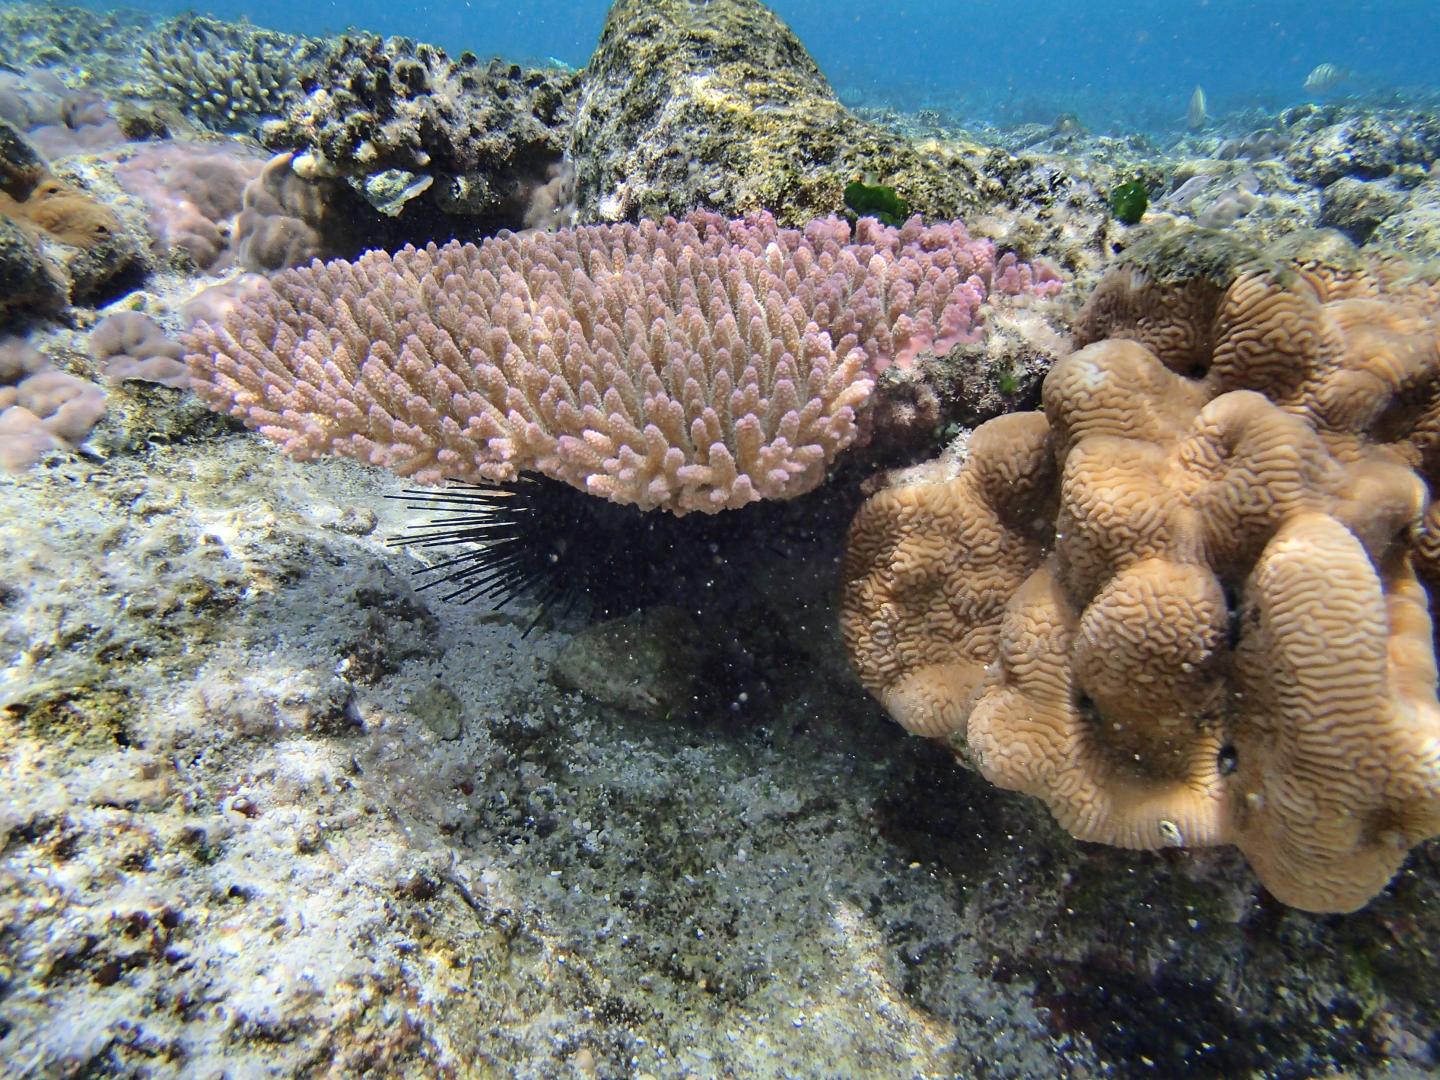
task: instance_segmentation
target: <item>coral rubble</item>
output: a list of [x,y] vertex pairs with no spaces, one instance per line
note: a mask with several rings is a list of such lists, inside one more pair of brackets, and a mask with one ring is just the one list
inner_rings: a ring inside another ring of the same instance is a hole
[[84,74],[95,79],[121,81],[133,72],[135,42],[153,29],[156,20],[152,15],[132,9],[98,11],[83,7],[44,3],[8,3],[0,7],[0,63],[14,69],[55,67],[74,64],[83,58]]

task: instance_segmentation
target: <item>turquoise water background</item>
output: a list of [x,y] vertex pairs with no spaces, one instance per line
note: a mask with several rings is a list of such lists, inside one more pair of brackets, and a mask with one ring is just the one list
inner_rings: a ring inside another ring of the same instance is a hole
[[[1214,113],[1252,106],[1273,109],[1308,99],[1301,86],[1309,70],[1326,61],[1354,72],[1338,93],[1382,94],[1440,88],[1440,5],[1432,0],[1342,0],[1327,4],[1304,0],[1137,0],[1110,3],[1057,0],[914,0],[898,3],[851,0],[776,0],[770,5],[793,27],[848,103],[950,109],[967,118],[1003,122],[1052,120],[1057,111],[1076,112],[1088,125],[1129,130],[1180,127],[1193,86],[1203,85]],[[209,0],[193,6],[200,12],[295,32],[325,35],[353,25],[387,34],[403,34],[444,46],[521,60],[556,59],[582,67],[599,35],[607,2],[461,0],[425,5],[366,0],[296,4],[278,0]],[[154,0],[134,6],[171,14],[190,5]]]

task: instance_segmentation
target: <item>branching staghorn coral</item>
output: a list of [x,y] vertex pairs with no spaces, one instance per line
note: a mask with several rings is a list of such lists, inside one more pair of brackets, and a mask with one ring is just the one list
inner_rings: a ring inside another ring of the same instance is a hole
[[166,22],[144,41],[141,48],[143,63],[159,93],[176,101],[184,111],[219,131],[247,131],[266,118],[278,116],[303,95],[300,78],[319,62],[325,48],[316,41],[187,13]]
[[910,731],[947,740],[995,783],[1043,798],[1061,824],[1081,839],[1139,848],[1235,843],[1268,887],[1283,902],[1319,912],[1358,909],[1386,884],[1413,845],[1440,832],[1440,715],[1429,599],[1419,577],[1434,546],[1432,514],[1421,518],[1435,481],[1440,424],[1440,285],[1338,249],[1196,276],[1166,280],[1124,265],[1101,285],[1076,324],[1078,349],[1046,377],[1043,414],[1005,416],[976,430],[962,465],[947,459],[897,476],[865,503],[853,524],[842,583],[841,628],[861,680]]
[[[827,218],[800,230],[779,228],[768,214],[735,221],[700,212],[678,222],[585,227],[548,234],[500,235],[477,246],[456,244],[321,264],[280,274],[261,293],[214,324],[197,325],[186,342],[196,389],[210,406],[233,413],[301,459],[332,452],[384,466],[423,483],[505,481],[532,470],[617,502],[681,512],[732,509],[762,498],[792,498],[821,484],[828,464],[861,434],[857,414],[869,398],[874,370],[978,335],[977,312],[996,267],[992,245],[971,239],[960,224],[893,228],[862,220],[853,240],[846,222]],[[1004,277],[1015,288],[1027,283],[1009,262]]]

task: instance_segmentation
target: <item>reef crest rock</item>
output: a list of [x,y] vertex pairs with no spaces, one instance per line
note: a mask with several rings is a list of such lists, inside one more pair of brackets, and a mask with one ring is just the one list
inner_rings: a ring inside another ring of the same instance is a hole
[[787,225],[842,210],[846,183],[870,175],[904,193],[912,211],[934,220],[962,216],[976,205],[974,171],[955,155],[923,155],[906,138],[854,116],[841,103],[795,34],[758,0],[618,0],[612,7],[587,71],[572,134],[581,220],[632,220],[646,216],[680,215],[701,206],[736,215],[769,208]]

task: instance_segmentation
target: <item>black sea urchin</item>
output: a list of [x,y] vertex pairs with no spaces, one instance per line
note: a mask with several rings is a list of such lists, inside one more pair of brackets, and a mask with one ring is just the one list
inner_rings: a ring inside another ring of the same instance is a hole
[[458,552],[415,572],[428,578],[419,589],[450,588],[441,598],[465,603],[483,597],[500,609],[522,595],[536,601],[540,615],[559,606],[567,612],[578,605],[600,618],[623,614],[673,596],[675,566],[703,572],[718,550],[704,539],[717,525],[695,514],[684,518],[612,503],[550,478],[525,476],[511,483],[480,486],[456,483],[434,490],[410,490],[393,498],[405,500],[409,509],[437,512],[438,516],[410,528],[406,535],[390,540],[392,545],[428,549],[464,546]]

